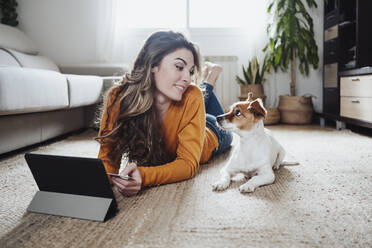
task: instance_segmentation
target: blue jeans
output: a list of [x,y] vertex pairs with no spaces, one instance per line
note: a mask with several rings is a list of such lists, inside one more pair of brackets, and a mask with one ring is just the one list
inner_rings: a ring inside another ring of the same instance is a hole
[[231,145],[233,136],[231,132],[223,129],[218,126],[216,119],[218,115],[224,114],[223,108],[217,97],[213,91],[213,86],[205,82],[203,82],[200,86],[201,90],[202,89],[206,114],[206,126],[215,133],[218,139],[218,147],[213,151],[212,156],[213,157],[226,151]]

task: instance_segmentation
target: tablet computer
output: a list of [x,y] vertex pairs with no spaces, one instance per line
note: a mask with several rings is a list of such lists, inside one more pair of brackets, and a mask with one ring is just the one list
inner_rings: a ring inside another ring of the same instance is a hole
[[66,216],[93,220],[104,221],[115,215],[118,210],[116,201],[102,161],[97,158],[89,158],[28,153],[26,153],[25,158],[33,176],[39,189],[29,206],[28,211]]

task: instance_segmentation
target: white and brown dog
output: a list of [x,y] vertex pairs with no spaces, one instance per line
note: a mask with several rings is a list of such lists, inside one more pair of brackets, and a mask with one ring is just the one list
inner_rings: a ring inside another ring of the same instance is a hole
[[248,181],[239,187],[240,192],[252,192],[258,187],[263,185],[272,184],[275,180],[275,175],[272,169],[279,169],[285,155],[285,151],[281,145],[276,141],[269,131],[264,126],[263,121],[266,115],[266,111],[260,98],[252,100],[252,93],[249,93],[247,101],[238,102],[231,106],[231,111],[217,117],[218,124],[226,130],[230,130],[240,136],[240,140],[234,148],[228,162],[220,171],[221,176],[219,180],[212,185],[213,190],[218,191],[225,190],[230,184],[231,178],[237,174],[242,173],[252,177]]

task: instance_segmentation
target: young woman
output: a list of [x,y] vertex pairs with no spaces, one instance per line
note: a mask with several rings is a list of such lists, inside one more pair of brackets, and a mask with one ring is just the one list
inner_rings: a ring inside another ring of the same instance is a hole
[[222,69],[219,65],[208,63],[203,74],[203,83],[198,87],[191,82],[200,75],[200,56],[196,45],[187,40],[181,33],[160,31],[152,34],[147,40],[138,55],[130,74],[125,75],[121,83],[109,91],[101,120],[99,133],[96,139],[101,144],[98,157],[102,160],[107,173],[118,173],[120,168],[122,156],[126,156],[128,163],[120,174],[130,176],[135,180],[126,180],[116,177],[111,177],[112,182],[124,196],[131,196],[137,194],[142,187],[170,183],[192,178],[197,171],[200,163],[205,163],[212,157],[227,150],[232,140],[232,134],[219,128],[216,122],[216,116],[224,113],[222,107],[213,91],[213,87]]

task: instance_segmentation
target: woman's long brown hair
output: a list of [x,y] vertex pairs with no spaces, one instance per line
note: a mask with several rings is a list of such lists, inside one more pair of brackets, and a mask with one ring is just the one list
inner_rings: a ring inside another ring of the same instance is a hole
[[[105,105],[107,115],[110,115],[110,111],[113,105],[120,103],[120,112],[114,124],[114,128],[109,132],[100,129],[101,136],[95,138],[100,144],[109,143],[110,149],[108,156],[114,161],[120,161],[122,156],[126,156],[129,162],[134,162],[141,166],[153,166],[166,163],[171,161],[175,158],[175,154],[170,154],[167,150],[165,145],[157,111],[155,107],[154,101],[155,81],[151,69],[159,65],[165,56],[181,48],[185,48],[192,52],[194,58],[195,72],[200,76],[200,54],[197,46],[186,39],[183,34],[171,31],[159,31],[151,35],[146,41],[139,53],[135,61],[134,66],[130,74],[125,75],[119,85],[113,87],[107,94],[113,94],[113,99],[111,106]],[[122,97],[118,98],[122,93]]]

